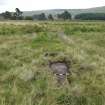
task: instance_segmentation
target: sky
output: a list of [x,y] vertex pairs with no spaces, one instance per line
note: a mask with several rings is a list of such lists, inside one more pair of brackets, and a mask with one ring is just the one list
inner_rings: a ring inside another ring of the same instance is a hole
[[41,10],[45,9],[43,10],[50,9],[77,9],[90,8],[94,7],[105,6],[105,0],[0,0],[0,12],[8,11],[12,11],[11,12],[15,10],[15,8],[18,8],[22,11],[28,11],[37,10]]

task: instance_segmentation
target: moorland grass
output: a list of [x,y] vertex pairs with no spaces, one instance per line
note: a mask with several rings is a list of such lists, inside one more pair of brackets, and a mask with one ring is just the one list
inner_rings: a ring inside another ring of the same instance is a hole
[[8,24],[4,23],[6,24],[1,24],[0,27],[0,35],[9,35],[13,34],[11,35],[16,34],[26,34],[38,32],[42,32],[45,31],[45,27],[37,24],[32,25],[28,24],[21,25],[20,23],[20,25],[12,24]]
[[[37,23],[38,32],[35,24],[30,22],[26,26],[25,23],[18,24],[14,22],[13,25],[4,23],[0,24],[0,105],[104,105],[105,103],[104,96],[105,98],[105,43],[105,29],[104,31],[105,23],[103,22],[67,22],[69,23],[63,22],[41,22]],[[57,60],[66,59],[70,61],[70,70],[72,74],[69,78],[71,83],[66,80],[63,86],[58,87],[56,83],[56,78],[51,72],[48,64],[49,60],[53,61]],[[46,53],[50,53],[55,51],[57,54],[55,57],[51,56],[45,56]],[[63,33],[64,38],[60,36],[60,32]]]

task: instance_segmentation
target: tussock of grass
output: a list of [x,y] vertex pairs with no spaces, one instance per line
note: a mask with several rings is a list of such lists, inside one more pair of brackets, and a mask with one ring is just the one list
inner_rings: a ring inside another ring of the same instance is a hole
[[75,96],[67,95],[69,96],[65,95],[61,95],[57,100],[58,101],[58,105],[94,105],[92,104],[97,105],[104,105],[104,96],[99,95],[87,96],[83,95],[85,96]]
[[[65,32],[67,35],[71,35],[71,34],[85,33],[85,32],[105,32],[104,28],[105,28],[105,25],[100,25],[100,24],[95,25],[93,24],[93,25],[84,25],[83,23],[82,25],[68,25],[68,26],[65,26]],[[94,25],[94,26],[93,26]]]
[[0,27],[0,35],[9,35],[13,34],[11,35],[16,34],[26,34],[30,33],[41,32],[45,31],[45,27],[44,26],[36,25],[38,24],[34,25],[26,24],[27,25],[22,25],[8,24],[1,24]]

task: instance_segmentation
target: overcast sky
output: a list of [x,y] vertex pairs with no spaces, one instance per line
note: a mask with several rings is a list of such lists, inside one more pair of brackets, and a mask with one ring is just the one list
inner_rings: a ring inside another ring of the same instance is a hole
[[3,12],[7,10],[10,11],[14,11],[16,7],[17,8],[18,8],[22,11],[38,10],[49,9],[75,9],[79,8],[77,9],[84,8],[88,8],[101,6],[105,6],[105,0],[0,0],[0,12]]

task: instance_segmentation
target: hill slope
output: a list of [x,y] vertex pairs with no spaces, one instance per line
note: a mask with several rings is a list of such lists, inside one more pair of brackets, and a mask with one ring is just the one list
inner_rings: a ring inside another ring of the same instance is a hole
[[51,14],[55,15],[61,13],[66,10],[68,10],[73,16],[77,14],[84,13],[105,13],[105,6],[101,7],[98,7],[86,9],[59,9],[45,10],[31,11],[24,11],[23,14],[25,16],[31,16],[35,14],[39,14],[43,12],[43,13],[47,14],[45,15]]

